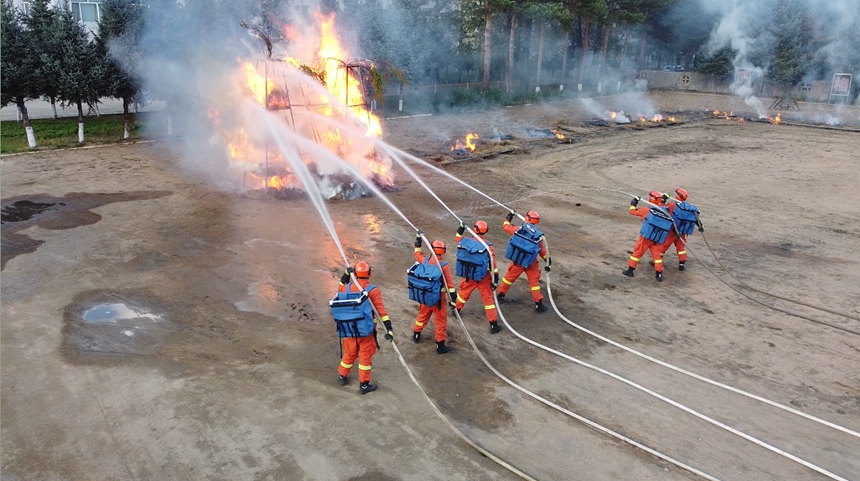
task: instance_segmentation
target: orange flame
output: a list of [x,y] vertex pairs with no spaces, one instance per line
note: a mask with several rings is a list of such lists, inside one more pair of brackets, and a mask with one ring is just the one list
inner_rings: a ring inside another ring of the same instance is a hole
[[668,121],[671,122],[675,122],[675,117],[670,116],[669,118],[668,116]]
[[459,139],[456,140],[454,145],[449,149],[452,151],[459,149],[466,149],[473,152],[476,150],[476,146],[473,141],[480,138],[478,134],[474,133],[468,133],[465,137],[465,141],[462,141]]
[[663,118],[662,114],[655,114],[651,119],[652,122],[659,122],[663,120]]
[[611,119],[616,119],[617,117],[617,113],[615,111],[611,111],[610,114]]
[[565,137],[565,136],[556,130],[555,131],[554,129],[550,131],[554,134],[555,134],[558,139],[564,139]]

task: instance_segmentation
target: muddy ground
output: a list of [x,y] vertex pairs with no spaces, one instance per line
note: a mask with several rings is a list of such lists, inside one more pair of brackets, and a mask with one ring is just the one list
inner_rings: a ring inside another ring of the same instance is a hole
[[[355,380],[343,388],[335,382],[339,348],[326,302],[335,287],[343,259],[308,202],[223,191],[186,174],[168,142],[4,156],[2,160],[2,476],[4,480],[209,479],[281,480],[518,479],[462,441],[436,416],[386,341],[374,360],[375,393],[359,397]],[[855,132],[704,118],[705,109],[741,110],[744,104],[730,97],[662,94],[651,97],[661,111],[678,113],[674,125],[593,127],[582,123],[592,117],[577,102],[388,121],[386,138],[393,144],[444,163],[447,140],[473,129],[486,137],[495,130],[514,134],[509,153],[447,165],[448,171],[519,211],[538,210],[553,255],[552,287],[559,310],[573,322],[649,355],[858,432],[860,427],[860,321],[738,288],[747,295],[780,309],[766,308],[732,289],[698,232],[691,237],[689,269],[679,273],[674,252],[667,254],[665,282],[658,284],[644,261],[633,280],[620,275],[639,232],[639,220],[626,214],[629,198],[604,188],[637,193],[685,187],[701,210],[710,247],[734,276],[753,287],[860,318],[860,213],[856,200],[860,135]],[[452,355],[436,356],[431,342],[408,342],[416,306],[407,299],[404,271],[412,264],[412,230],[376,198],[327,203],[351,260],[368,259],[394,323],[397,345],[432,400],[460,430],[490,451],[538,479],[619,480],[699,478],[542,405],[499,380],[473,353],[459,324],[449,326]],[[463,312],[466,326],[489,361],[512,380],[568,409],[722,480],[818,480],[824,475],[611,378],[534,348],[505,331],[490,336],[480,301],[470,300]],[[502,310],[511,325],[525,336],[624,377],[846,479],[860,480],[860,438],[654,365],[572,328],[552,312],[534,314],[525,281],[519,280]],[[452,242],[457,221],[401,171],[398,191],[388,197],[430,236]],[[503,209],[447,179],[421,171],[443,200],[465,219],[485,218],[492,225],[488,238],[504,248]],[[527,138],[523,130],[560,128],[573,143]],[[115,304],[134,314],[112,322],[99,318],[99,308]],[[490,153],[500,145],[487,141],[475,154]]]

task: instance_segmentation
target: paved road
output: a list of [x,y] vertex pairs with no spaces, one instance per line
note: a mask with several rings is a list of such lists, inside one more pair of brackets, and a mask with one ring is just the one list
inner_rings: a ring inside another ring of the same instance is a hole
[[[34,100],[26,103],[29,115],[31,119],[37,119],[52,118],[53,112],[50,103],[40,100]],[[99,114],[117,114],[122,113],[122,101],[114,99],[103,99],[99,106]],[[12,120],[17,120],[17,107],[11,105],[0,109],[0,117],[3,121]],[[165,107],[164,102],[156,102],[144,107],[139,108],[140,112],[162,111]],[[74,117],[78,114],[76,108],[61,109],[58,105],[57,112],[58,116],[63,117]]]

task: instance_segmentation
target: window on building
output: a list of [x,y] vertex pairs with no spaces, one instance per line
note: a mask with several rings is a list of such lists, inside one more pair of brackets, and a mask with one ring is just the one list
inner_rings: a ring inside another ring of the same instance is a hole
[[73,16],[76,20],[84,22],[99,22],[99,9],[101,0],[90,0],[88,1],[76,1],[71,3]]

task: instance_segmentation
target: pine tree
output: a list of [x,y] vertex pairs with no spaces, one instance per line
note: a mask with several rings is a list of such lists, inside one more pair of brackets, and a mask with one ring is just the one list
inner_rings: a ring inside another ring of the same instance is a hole
[[36,80],[39,60],[34,47],[31,32],[25,28],[22,14],[13,4],[11,0],[2,0],[0,7],[0,15],[2,19],[0,45],[2,45],[2,55],[0,55],[0,83],[0,103],[4,107],[10,104],[15,104],[21,113],[30,149],[37,146],[25,101],[39,98],[40,94]]
[[141,82],[133,70],[139,62],[140,53],[138,47],[143,18],[142,6],[134,0],[105,0],[101,6],[101,15],[98,32],[95,41],[96,52],[104,74],[100,87],[101,92],[106,96],[121,99],[123,103],[124,139],[130,138],[131,121],[129,107],[141,89]]
[[46,59],[43,55],[43,59],[56,64],[49,67],[53,70],[59,72],[59,82],[58,97],[65,106],[76,106],[78,114],[78,139],[80,143],[84,143],[84,120],[83,103],[91,107],[99,101],[100,83],[104,75],[103,63],[99,62],[94,43],[90,41],[88,33],[80,22],[74,19],[68,0],[64,0],[57,12],[56,35],[63,45],[63,56],[58,59],[52,58]]

